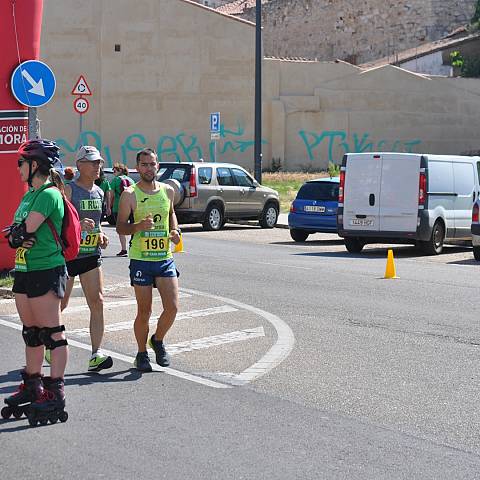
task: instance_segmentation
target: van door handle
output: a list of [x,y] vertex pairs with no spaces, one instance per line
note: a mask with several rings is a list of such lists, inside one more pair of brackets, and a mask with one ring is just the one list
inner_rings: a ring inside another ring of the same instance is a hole
[[375,196],[374,194],[370,194],[369,197],[369,204],[370,206],[374,206],[375,204]]

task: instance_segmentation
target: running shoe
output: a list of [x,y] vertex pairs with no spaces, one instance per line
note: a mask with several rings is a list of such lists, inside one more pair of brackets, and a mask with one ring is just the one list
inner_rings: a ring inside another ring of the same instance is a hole
[[104,354],[99,350],[92,355],[89,361],[88,371],[93,372],[97,372],[101,370],[111,368],[113,365],[113,361],[111,357]]
[[127,250],[121,250],[120,252],[115,255],[121,257],[126,257],[127,255]]
[[163,341],[159,341],[155,340],[154,335],[152,335],[148,342],[150,347],[153,349],[156,355],[156,361],[160,366],[167,367],[170,365],[170,358],[168,354],[165,349]]
[[152,368],[150,362],[149,355],[148,357],[148,352],[138,352],[135,359],[134,364],[137,370],[144,372],[152,372]]
[[50,364],[51,366],[51,350],[49,349],[45,349],[45,353],[44,356],[45,360],[49,366]]

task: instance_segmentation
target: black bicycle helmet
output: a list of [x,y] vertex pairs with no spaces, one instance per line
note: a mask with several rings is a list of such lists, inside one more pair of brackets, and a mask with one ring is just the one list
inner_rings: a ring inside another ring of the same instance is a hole
[[[25,142],[19,147],[18,152],[29,164],[29,172],[28,183],[31,187],[32,178],[39,169],[41,174],[48,174],[49,170],[57,165],[62,166],[59,155],[59,149],[55,142],[47,139],[35,139],[33,140],[29,140]],[[32,173],[32,161],[36,160],[38,166],[36,170]]]

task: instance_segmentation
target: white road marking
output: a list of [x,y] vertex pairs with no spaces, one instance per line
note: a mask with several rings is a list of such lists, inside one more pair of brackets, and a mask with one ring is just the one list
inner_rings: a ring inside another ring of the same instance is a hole
[[[237,308],[227,305],[216,307],[177,313],[176,320],[203,317],[216,314],[233,312],[238,310]],[[133,328],[134,320],[129,320],[105,325],[105,332],[115,332],[125,330],[130,330]],[[71,330],[68,330],[68,334],[82,337],[91,335],[89,327]],[[150,319],[149,323],[152,324],[158,322],[158,316],[153,315]],[[104,303],[104,307],[109,306],[117,302]]]
[[[286,268],[293,268],[307,270],[311,270],[314,268],[310,267],[307,267],[297,266],[289,264],[280,264],[264,262],[254,261],[249,261],[249,264],[255,264],[275,266]],[[197,253],[194,253],[186,252],[186,255],[199,256],[215,258],[213,255]],[[241,263],[245,263],[244,260],[232,258],[230,258],[229,261],[234,262]]]
[[[182,288],[182,294],[195,295],[220,301],[240,309],[244,309],[262,317],[275,328],[277,335],[277,341],[261,359],[239,374],[221,373],[210,374],[216,378],[220,378],[231,385],[239,386],[244,385],[257,379],[269,372],[286,359],[292,350],[295,342],[293,332],[285,322],[275,315],[250,305],[227,298],[195,290]],[[164,368],[151,364],[155,371],[160,371],[215,388],[228,388],[227,385],[200,377],[168,368]],[[18,315],[9,315],[1,317],[6,320],[0,319],[0,324],[12,328],[21,330],[22,326],[17,323],[10,322],[5,319],[18,319]],[[129,356],[114,352],[108,351],[109,355],[122,361],[133,362],[134,358]],[[104,305],[109,306],[113,305],[122,306],[136,303],[135,300],[124,300],[126,301],[111,302]],[[73,340],[69,340],[71,345],[87,350],[91,349],[90,345],[81,343]],[[71,310],[78,308],[73,306]],[[86,310],[87,306],[81,307]]]
[[[222,389],[231,388],[231,386],[224,383],[220,383],[206,378],[200,377],[194,375],[169,368],[161,367],[154,363],[152,363],[152,369],[155,371],[163,372],[168,375],[190,381],[213,388]],[[133,364],[135,358],[130,356],[107,350],[102,348],[102,352],[111,357],[129,364]],[[77,341],[68,339],[69,345],[91,352],[91,345],[81,343]],[[15,323],[0,319],[0,325],[19,330],[22,330],[22,324]]]
[[[260,337],[264,337],[265,333],[263,327],[259,327],[257,328],[245,329],[224,334],[216,335],[170,345],[166,345],[167,352],[171,355],[175,355],[226,344],[238,342]],[[152,349],[148,349],[149,352],[154,353]]]
[[256,263],[256,264],[273,266],[284,267],[291,269],[296,269],[311,270],[314,268],[309,267],[293,266],[295,265],[285,264],[280,264],[265,262],[261,262],[255,261],[257,262],[250,262],[252,263]]
[[288,357],[293,348],[295,341],[294,335],[291,329],[285,322],[275,315],[255,307],[228,298],[210,294],[195,290],[182,288],[182,291],[195,295],[202,296],[218,300],[252,312],[262,317],[270,323],[275,329],[277,333],[277,341],[263,357],[257,362],[239,374],[225,380],[234,385],[243,385],[261,377],[276,367]]

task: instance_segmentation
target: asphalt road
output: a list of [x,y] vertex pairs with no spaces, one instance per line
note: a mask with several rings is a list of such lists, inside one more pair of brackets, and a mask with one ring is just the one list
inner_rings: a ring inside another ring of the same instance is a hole
[[[107,333],[104,346],[115,356],[113,371],[99,375],[85,374],[88,351],[88,313],[78,289],[64,318],[72,346],[67,375],[67,400],[70,417],[67,423],[31,429],[25,420],[0,422],[2,478],[152,478],[313,479],[471,479],[480,478],[480,454],[477,375],[480,339],[478,315],[475,309],[479,268],[469,249],[449,247],[445,256],[420,257],[412,247],[395,247],[397,280],[384,280],[386,248],[368,247],[361,255],[346,254],[341,242],[333,236],[317,235],[304,244],[293,244],[286,229],[264,230],[253,227],[229,226],[223,232],[204,232],[195,227],[183,229],[186,252],[177,256],[182,294],[180,315],[167,339],[172,353],[172,368],[140,376],[130,365],[136,350],[130,326],[136,310],[126,275],[128,259],[113,257],[119,247],[114,235],[105,260]],[[22,363],[22,345],[14,305],[0,303],[0,358],[5,373],[0,377],[0,394],[12,392]],[[162,304],[156,300],[153,313],[159,313]]]

